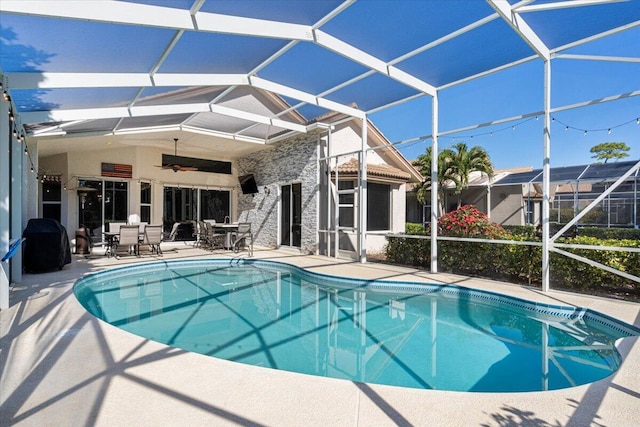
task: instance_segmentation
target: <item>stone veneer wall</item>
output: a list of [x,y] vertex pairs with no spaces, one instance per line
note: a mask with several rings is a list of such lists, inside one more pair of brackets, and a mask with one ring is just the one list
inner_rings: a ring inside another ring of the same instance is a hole
[[[280,200],[279,189],[281,185],[300,182],[302,194],[302,211],[301,252],[306,253],[316,253],[318,241],[318,163],[317,158],[319,133],[309,133],[275,144],[269,148],[238,159],[238,176],[253,173],[260,193],[253,195],[238,194],[238,221],[243,222],[251,222],[255,245],[274,248],[277,246],[279,229],[278,214]],[[266,185],[270,192],[267,196],[264,191]]]

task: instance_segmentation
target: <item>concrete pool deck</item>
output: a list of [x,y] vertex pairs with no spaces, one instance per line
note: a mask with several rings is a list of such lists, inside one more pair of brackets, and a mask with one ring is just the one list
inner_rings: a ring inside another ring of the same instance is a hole
[[[354,382],[287,372],[236,363],[187,352],[138,337],[98,320],[84,310],[73,295],[72,286],[84,274],[126,264],[180,258],[227,257],[231,254],[209,252],[181,244],[163,244],[164,256],[125,257],[118,260],[97,255],[87,257],[74,255],[72,264],[60,271],[24,275],[22,283],[13,287],[10,296],[11,307],[0,312],[0,425],[49,426],[175,426],[179,425],[348,426],[635,426],[640,423],[640,345],[638,337],[626,338],[617,343],[624,360],[619,370],[611,376],[592,384],[548,392],[506,393],[469,393],[411,389]],[[282,261],[323,273],[363,278],[451,283],[555,304],[587,307],[640,327],[640,304],[559,292],[544,294],[537,290],[504,283],[445,274],[432,274],[411,268],[374,263],[363,264],[317,256],[302,256],[293,252],[256,249],[254,258]]]

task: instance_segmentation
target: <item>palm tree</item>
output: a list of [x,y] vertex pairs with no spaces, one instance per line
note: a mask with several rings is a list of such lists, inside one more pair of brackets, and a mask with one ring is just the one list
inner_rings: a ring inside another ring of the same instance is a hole
[[[458,177],[451,168],[451,158],[443,151],[438,156],[438,177],[437,181],[438,203],[438,217],[444,212],[444,187],[447,182],[452,182],[458,187]],[[419,186],[417,192],[417,198],[420,203],[426,204],[428,195],[432,188],[431,175],[432,146],[426,148],[425,154],[420,155],[412,164],[421,172],[425,179]]]
[[470,150],[464,142],[458,142],[448,149],[444,150],[441,154],[450,159],[449,165],[452,173],[458,177],[457,181],[453,181],[456,187],[454,192],[458,195],[458,209],[461,205],[462,200],[461,195],[462,191],[468,188],[469,184],[469,177],[471,173],[477,171],[486,174],[490,179],[493,175],[493,167],[488,153],[481,146],[474,146]]

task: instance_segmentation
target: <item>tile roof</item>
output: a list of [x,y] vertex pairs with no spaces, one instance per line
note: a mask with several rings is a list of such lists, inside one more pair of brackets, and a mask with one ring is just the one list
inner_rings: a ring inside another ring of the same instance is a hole
[[[401,181],[405,182],[409,181],[411,177],[410,174],[399,169],[387,165],[371,164],[367,164],[367,173],[368,177],[376,178],[394,181]],[[339,176],[346,177],[350,177],[357,176],[358,172],[358,163],[357,159],[353,158],[347,162],[337,166]]]

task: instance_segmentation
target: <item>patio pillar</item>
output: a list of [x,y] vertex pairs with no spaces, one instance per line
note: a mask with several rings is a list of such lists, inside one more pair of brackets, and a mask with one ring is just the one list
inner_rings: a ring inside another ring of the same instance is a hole
[[367,261],[366,256],[366,243],[367,221],[367,153],[368,143],[367,145],[368,120],[366,116],[362,120],[362,134],[361,149],[359,166],[358,217],[358,239],[359,261],[364,264]]
[[[4,97],[0,96],[0,259],[9,251],[10,229],[10,188],[11,184],[10,165],[10,142],[11,129],[12,124],[9,119],[10,106],[9,102],[5,101]],[[0,310],[5,309],[9,307],[9,286],[10,264],[4,261],[0,266]],[[0,78],[4,89],[6,82],[1,75]]]
[[544,120],[543,143],[543,185],[542,208],[542,216],[541,220],[542,228],[542,292],[548,292],[550,281],[550,264],[549,249],[550,245],[549,232],[549,220],[550,211],[549,207],[550,197],[550,133],[551,119],[550,115],[551,103],[551,62],[549,58],[544,61]]
[[[23,153],[23,147],[20,141],[21,129],[16,125],[18,132],[18,137],[10,137],[10,142],[11,156],[10,160],[11,164],[10,172],[11,176],[10,189],[10,240],[14,241],[22,237],[23,223],[23,199],[27,193],[23,188],[24,180],[23,165],[26,157]],[[22,250],[17,250],[11,260],[11,267],[10,282],[19,284],[22,280]]]
[[439,112],[438,93],[436,92],[432,99],[432,152],[431,165],[431,249],[430,270],[433,274],[438,272],[437,230],[438,216],[438,128],[438,116]]

